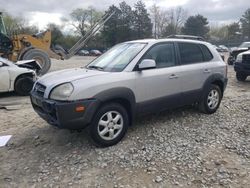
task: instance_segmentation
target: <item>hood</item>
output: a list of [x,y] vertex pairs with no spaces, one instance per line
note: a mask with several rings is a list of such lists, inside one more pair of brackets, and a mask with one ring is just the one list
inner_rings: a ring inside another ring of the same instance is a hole
[[250,50],[243,52],[238,55],[241,55],[250,54]]
[[235,51],[247,51],[248,49],[249,48],[245,48],[239,47],[239,48],[232,50]]
[[56,72],[49,73],[41,77],[38,81],[40,83],[48,87],[49,86],[53,86],[67,82],[71,82],[77,80],[100,75],[107,74],[107,72],[104,72],[95,70],[91,70],[83,68],[77,68],[73,69],[69,69],[58,71],[54,71]]

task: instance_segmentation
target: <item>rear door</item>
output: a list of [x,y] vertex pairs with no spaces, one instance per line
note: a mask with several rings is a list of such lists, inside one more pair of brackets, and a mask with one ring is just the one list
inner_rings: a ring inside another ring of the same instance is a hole
[[212,62],[213,57],[211,53],[207,47],[205,45],[196,43],[182,42],[178,42],[177,45],[178,46],[179,58],[181,71],[180,75],[181,79],[181,88],[183,95],[183,96],[182,100],[183,104],[190,104],[196,101],[197,101],[202,93],[202,89],[205,82],[212,73],[212,67],[214,66]]
[[168,108],[179,105],[179,102],[181,95],[180,87],[181,88],[179,76],[180,69],[177,65],[176,55],[175,48],[173,43],[162,43],[154,45],[150,50],[148,50],[142,58],[138,63],[139,63],[144,59],[152,59],[156,61],[156,68],[140,71],[135,72],[136,78],[136,101],[138,105],[137,108],[140,113],[145,113],[162,110]]
[[0,66],[0,92],[4,92],[9,91],[10,87],[10,80],[9,76],[8,65],[7,67],[4,63],[3,66]]

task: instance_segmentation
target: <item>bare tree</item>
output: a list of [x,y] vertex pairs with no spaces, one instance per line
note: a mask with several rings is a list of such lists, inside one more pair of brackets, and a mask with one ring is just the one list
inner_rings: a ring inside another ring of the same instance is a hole
[[160,7],[155,4],[150,8],[150,9],[152,24],[153,22],[153,36],[156,38],[160,38],[162,36],[162,32],[163,32],[165,27],[167,23],[167,16],[166,11],[162,10]]
[[176,34],[180,33],[181,29],[181,27],[185,21],[187,16],[187,12],[181,7],[179,7],[163,10],[165,9],[162,9],[155,4],[150,8],[150,9],[152,21],[154,25],[153,29],[153,33],[155,38],[159,38],[167,36],[171,34]]
[[172,8],[168,10],[167,11],[167,26],[165,27],[164,36],[170,35],[173,34],[179,34],[181,31],[181,27],[184,23],[186,21],[187,13],[182,7],[175,7],[177,8]]

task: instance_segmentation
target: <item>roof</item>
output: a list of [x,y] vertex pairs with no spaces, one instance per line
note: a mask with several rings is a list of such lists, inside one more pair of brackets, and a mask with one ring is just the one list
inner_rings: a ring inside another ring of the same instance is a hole
[[135,42],[140,43],[147,43],[152,44],[162,42],[189,42],[193,43],[206,44],[211,44],[205,41],[197,40],[188,39],[172,38],[165,38],[163,39],[144,39],[129,41],[127,41],[127,43],[131,43]]

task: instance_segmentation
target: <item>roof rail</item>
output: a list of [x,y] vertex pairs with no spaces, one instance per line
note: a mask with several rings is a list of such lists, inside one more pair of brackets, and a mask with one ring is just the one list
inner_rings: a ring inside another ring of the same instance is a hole
[[201,41],[205,41],[205,39],[203,37],[190,35],[171,35],[166,38],[169,38],[184,39],[197,40]]

